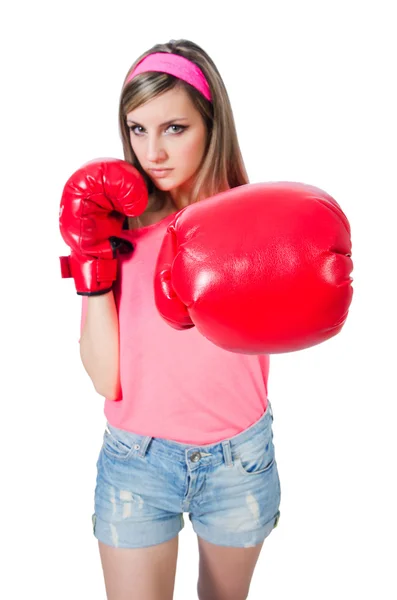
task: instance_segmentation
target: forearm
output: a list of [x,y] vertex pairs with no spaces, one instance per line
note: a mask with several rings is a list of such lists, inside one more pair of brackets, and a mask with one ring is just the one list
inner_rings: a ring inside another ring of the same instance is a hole
[[120,392],[119,359],[119,329],[118,318],[113,291],[97,296],[88,296],[87,312],[80,340],[80,354],[84,367],[91,379],[97,392],[101,395],[111,400],[118,399]]

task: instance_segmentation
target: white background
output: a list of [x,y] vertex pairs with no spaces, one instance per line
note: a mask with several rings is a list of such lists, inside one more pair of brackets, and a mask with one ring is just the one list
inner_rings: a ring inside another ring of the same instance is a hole
[[[396,215],[396,24],[391,2],[344,1],[212,2],[69,1],[63,2],[11,2],[1,16],[1,126],[2,336],[1,503],[1,564],[0,597],[10,600],[34,597],[43,600],[105,600],[105,590],[97,545],[91,526],[97,460],[104,431],[103,398],[96,393],[79,359],[80,301],[72,280],[61,280],[58,256],[69,253],[58,230],[58,209],[64,182],[83,162],[102,156],[122,157],[117,120],[118,99],[124,75],[137,56],[156,43],[187,37],[202,46],[216,62],[230,95],[243,154],[251,181],[300,181],[321,187],[338,200],[352,224],[355,296],[343,331],[329,342],[306,351],[272,358],[269,391],[275,415],[273,429],[282,488],[280,524],[265,542],[251,585],[250,600],[300,598],[307,600],[396,599],[396,473]],[[187,516],[181,535],[175,593],[176,600],[196,599],[198,556],[196,537]]]

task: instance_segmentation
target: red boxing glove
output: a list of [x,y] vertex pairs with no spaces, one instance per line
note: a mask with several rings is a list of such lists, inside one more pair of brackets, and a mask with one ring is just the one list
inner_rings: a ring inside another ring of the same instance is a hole
[[304,349],[326,341],[338,333],[346,320],[353,293],[350,275],[352,271],[350,228],[348,220],[335,200],[319,188],[299,183],[275,182],[243,185],[187,207],[179,212],[168,228],[158,258],[155,276],[155,301],[160,314],[174,328],[183,329],[195,326],[206,338],[226,350],[249,354],[283,353]]
[[70,257],[60,257],[62,277],[74,277],[77,294],[87,296],[103,294],[109,292],[117,276],[117,252],[123,253],[130,252],[133,248],[131,243],[120,238],[125,217],[136,217],[144,212],[148,201],[148,192],[141,174],[130,164],[122,160],[105,158],[92,161],[86,164],[70,177],[63,190],[59,214],[59,226],[62,237],[71,250]]

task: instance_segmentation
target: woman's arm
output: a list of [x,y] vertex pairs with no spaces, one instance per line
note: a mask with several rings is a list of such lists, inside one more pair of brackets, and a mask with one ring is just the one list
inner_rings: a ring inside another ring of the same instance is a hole
[[113,291],[97,296],[88,296],[87,301],[87,311],[80,339],[80,354],[84,367],[92,381],[97,392],[110,400],[118,399],[121,391],[120,386],[119,361],[119,326]]

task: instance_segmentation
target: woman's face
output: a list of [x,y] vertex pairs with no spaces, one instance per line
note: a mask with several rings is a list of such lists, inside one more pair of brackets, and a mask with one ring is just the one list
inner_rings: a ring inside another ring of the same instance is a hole
[[207,133],[205,123],[184,89],[176,87],[151,100],[127,114],[127,124],[130,130],[130,139],[132,148],[141,166],[158,189],[169,192],[176,207],[180,209],[189,204],[191,188],[204,155]]

